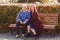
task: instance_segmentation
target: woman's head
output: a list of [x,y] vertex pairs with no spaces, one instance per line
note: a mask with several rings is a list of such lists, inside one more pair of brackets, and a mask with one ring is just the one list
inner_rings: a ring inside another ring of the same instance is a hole
[[33,4],[29,6],[29,10],[32,12],[37,12],[36,6]]

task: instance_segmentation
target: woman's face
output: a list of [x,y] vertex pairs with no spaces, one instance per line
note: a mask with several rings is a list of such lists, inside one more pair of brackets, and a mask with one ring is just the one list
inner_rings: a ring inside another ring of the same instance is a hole
[[35,10],[34,6],[31,6],[31,11],[35,12],[33,11]]

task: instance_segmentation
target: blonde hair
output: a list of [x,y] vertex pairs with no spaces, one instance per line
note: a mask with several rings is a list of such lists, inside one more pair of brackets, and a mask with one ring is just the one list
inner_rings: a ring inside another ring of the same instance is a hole
[[34,7],[34,11],[37,12],[37,10],[36,5],[32,4],[29,6],[29,10],[32,11],[31,7],[33,6]]

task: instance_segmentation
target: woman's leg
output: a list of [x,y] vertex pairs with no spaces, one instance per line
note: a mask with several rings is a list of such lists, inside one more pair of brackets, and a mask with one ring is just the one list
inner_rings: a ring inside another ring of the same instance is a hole
[[31,26],[31,30],[34,35],[36,35],[36,33],[35,28],[33,23],[31,21],[31,25],[29,26]]
[[30,33],[30,25],[28,25],[27,28],[27,32]]
[[30,35],[30,31],[32,31],[32,32],[36,37],[36,33],[35,29],[30,27],[30,25],[28,25],[27,28],[27,33],[28,31],[27,37],[31,36]]
[[32,33],[35,35],[36,35],[36,33],[35,29],[31,28]]
[[36,35],[36,31],[35,30],[33,26],[32,28],[29,24],[27,27],[27,30],[29,35],[31,30],[33,34]]

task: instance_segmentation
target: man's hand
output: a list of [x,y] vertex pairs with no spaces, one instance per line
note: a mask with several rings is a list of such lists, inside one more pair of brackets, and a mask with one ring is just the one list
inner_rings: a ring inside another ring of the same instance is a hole
[[23,23],[24,24],[30,19],[26,19]]
[[20,20],[20,24],[23,24],[22,20],[21,22]]
[[22,23],[25,24],[27,22],[25,21]]

